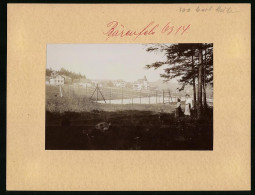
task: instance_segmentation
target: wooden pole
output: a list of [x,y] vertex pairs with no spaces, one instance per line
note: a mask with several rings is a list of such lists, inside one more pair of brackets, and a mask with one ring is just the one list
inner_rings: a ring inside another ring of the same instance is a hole
[[68,98],[70,98],[70,85],[68,85]]
[[140,105],[141,103],[141,89],[140,91]]
[[170,89],[169,91],[169,105],[170,103]]
[[156,105],[157,103],[157,89],[156,91]]
[[72,95],[72,98],[74,98],[74,87],[71,88],[73,88],[72,93],[73,91]]
[[98,90],[102,97],[105,103],[106,103],[106,101],[100,89],[98,87]]
[[132,101],[132,105],[133,103],[133,98],[134,92],[133,90],[131,95]]
[[172,98],[170,88],[169,91],[169,104],[171,99],[171,102],[173,102],[173,99]]
[[98,102],[98,83],[96,86],[96,102]]
[[90,98],[91,100],[93,96],[97,89],[96,87],[92,94]]
[[112,92],[112,87],[110,90],[110,104],[111,104]]
[[59,86],[60,91],[60,95],[61,99],[63,96],[62,92],[62,88],[60,84]]
[[122,98],[122,105],[123,103],[123,86],[121,90]]
[[164,103],[164,89],[163,91],[163,105]]
[[78,100],[80,97],[80,86],[78,84]]
[[149,105],[150,103],[150,90],[149,92]]

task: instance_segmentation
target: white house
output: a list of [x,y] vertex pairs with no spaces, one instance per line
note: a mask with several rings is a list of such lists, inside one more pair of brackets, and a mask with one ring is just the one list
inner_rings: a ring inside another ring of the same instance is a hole
[[50,78],[50,82],[48,82],[52,85],[64,85],[64,80],[65,80],[63,76],[59,75],[58,75],[54,77],[52,77]]
[[145,90],[149,90],[149,84],[147,79],[145,75],[143,79],[139,79],[133,83],[133,89],[136,90],[143,90],[141,89]]

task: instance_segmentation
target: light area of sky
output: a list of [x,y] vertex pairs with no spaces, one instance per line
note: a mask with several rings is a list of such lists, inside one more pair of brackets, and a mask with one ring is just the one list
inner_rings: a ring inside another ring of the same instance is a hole
[[160,75],[163,71],[164,67],[162,67],[156,70],[152,69],[145,69],[145,65],[150,64],[157,61],[163,61],[167,59],[164,53],[147,52],[146,49],[149,45],[141,44],[47,44],[47,68],[51,68],[54,70],[59,70],[60,68],[64,68],[68,70],[76,73],[80,73],[84,75],[89,79],[111,80],[115,80],[120,79],[131,82],[143,78],[145,75],[150,82],[161,80]]

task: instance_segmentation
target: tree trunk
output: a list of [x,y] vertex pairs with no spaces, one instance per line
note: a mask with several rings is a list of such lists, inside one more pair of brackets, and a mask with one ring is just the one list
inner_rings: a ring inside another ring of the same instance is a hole
[[207,53],[206,52],[206,48],[205,50],[205,62],[204,60],[205,63],[203,65],[203,97],[204,109],[208,108],[207,107],[206,96],[206,57]]
[[198,77],[198,106],[197,115],[198,119],[202,118],[202,70],[203,62],[202,47],[199,50],[199,62]]
[[[193,77],[193,89],[194,103],[194,109],[196,110],[197,105],[196,100],[196,89],[195,78],[195,74]],[[193,54],[192,57],[192,72],[194,73],[195,72],[194,67],[194,63]]]
[[206,86],[204,85],[206,85],[204,81],[203,82],[203,105],[205,109],[207,108],[206,95]]

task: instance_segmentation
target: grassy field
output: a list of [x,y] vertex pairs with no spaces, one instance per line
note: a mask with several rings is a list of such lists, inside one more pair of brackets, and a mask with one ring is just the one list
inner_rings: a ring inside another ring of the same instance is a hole
[[[65,96],[61,98],[55,88],[46,91],[46,149],[53,150],[213,150],[213,114],[212,109],[209,109],[203,120],[197,120],[193,118],[185,118],[184,116],[177,118],[174,117],[175,104],[131,104],[127,105],[99,104],[92,101],[87,98],[69,98]],[[111,123],[109,129],[105,131],[97,130],[96,125],[101,122]]]
[[[176,119],[173,114],[166,113],[162,114],[159,114],[148,111],[127,110],[129,111],[107,112],[104,111],[75,113],[71,112],[61,113],[56,113],[46,112],[46,149],[56,150],[75,150],[132,150],[213,150],[213,125],[212,120],[208,119],[200,121],[189,118],[181,117]],[[96,130],[95,125],[103,121],[111,124],[110,128],[106,131]]]

